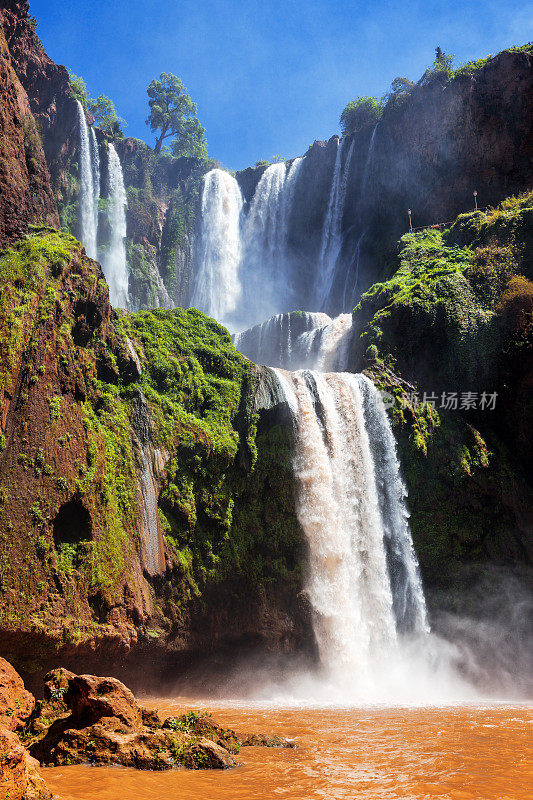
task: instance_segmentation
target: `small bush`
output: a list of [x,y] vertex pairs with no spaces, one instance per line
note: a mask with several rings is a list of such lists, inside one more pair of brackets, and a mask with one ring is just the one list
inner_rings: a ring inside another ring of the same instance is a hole
[[533,282],[522,276],[513,276],[509,282],[502,296],[497,310],[507,326],[516,334],[525,334],[533,320]]
[[358,97],[347,104],[340,117],[340,124],[344,134],[351,133],[355,133],[368,126],[377,124],[382,115],[383,109],[382,101],[374,97]]

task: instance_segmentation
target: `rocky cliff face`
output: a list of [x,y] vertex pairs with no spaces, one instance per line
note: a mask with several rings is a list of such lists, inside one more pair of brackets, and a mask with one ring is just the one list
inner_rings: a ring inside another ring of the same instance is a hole
[[200,212],[201,184],[203,174],[211,168],[210,163],[194,158],[174,158],[168,155],[155,156],[151,148],[139,140],[129,138],[118,144],[128,195],[127,226],[127,252],[130,271],[130,292],[133,308],[172,307],[178,305],[186,307],[192,291],[191,283],[194,272],[194,245]]
[[6,9],[0,9],[0,16],[0,188],[0,246],[18,238],[27,230],[29,224],[39,222],[58,224],[56,204],[52,192],[49,174],[40,138],[27,95],[17,76],[8,44],[9,22]]
[[77,128],[75,104],[70,91],[68,73],[65,67],[55,64],[46,54],[35,29],[35,22],[29,13],[30,4],[24,0],[5,0],[2,4],[2,24],[14,69],[27,95],[32,115],[36,121],[41,138],[51,176],[54,193],[60,202],[66,190],[66,174],[73,150],[77,145],[76,136]]
[[497,209],[462,215],[444,232],[429,229],[402,237],[399,267],[389,280],[372,286],[355,309],[351,369],[369,369],[373,380],[391,394],[391,417],[396,430],[408,489],[413,533],[426,585],[449,589],[460,582],[466,564],[533,565],[533,489],[530,481],[533,420],[528,391],[533,379],[533,275],[531,267],[531,246],[533,239],[533,196],[531,192],[507,200]]
[[196,311],[175,310],[116,316],[101,269],[72,237],[41,227],[0,255],[1,329],[10,332],[0,342],[0,551],[0,647],[29,677],[61,659],[88,668],[97,661],[115,669],[138,672],[143,659],[158,656],[160,669],[231,646],[245,649],[255,643],[267,648],[291,650],[310,639],[305,610],[298,599],[302,572],[302,541],[294,511],[288,433],[274,423],[257,422],[251,403],[256,379],[252,365],[234,350],[228,332]]
[[[332,314],[351,310],[362,292],[374,282],[390,275],[394,267],[398,239],[409,229],[408,209],[412,210],[413,226],[418,227],[452,221],[458,214],[473,209],[475,189],[480,207],[497,204],[506,197],[530,188],[533,178],[533,53],[523,50],[503,52],[472,73],[461,74],[449,81],[438,79],[416,86],[403,102],[387,107],[376,130],[372,125],[346,138],[344,147],[347,152],[353,142],[342,228],[344,243],[338,266],[333,296],[327,311]],[[305,303],[313,266],[317,261],[337,149],[337,138],[333,137],[327,142],[315,142],[308,151],[298,175],[289,227],[290,246],[299,264],[299,292],[306,310],[312,310]],[[260,166],[236,173],[245,198],[250,199],[264,170]]]

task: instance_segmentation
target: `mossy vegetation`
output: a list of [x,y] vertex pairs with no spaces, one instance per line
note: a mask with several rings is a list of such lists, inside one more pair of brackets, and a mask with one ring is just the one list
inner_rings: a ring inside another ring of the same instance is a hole
[[464,391],[471,389],[489,390],[491,377],[505,335],[498,303],[509,281],[516,272],[530,275],[533,240],[533,192],[508,199],[497,208],[460,215],[448,230],[429,229],[403,236],[400,243],[399,267],[387,282],[374,284],[363,296],[355,311],[363,323],[362,333],[356,344],[357,358],[364,353],[398,371],[409,380],[427,382],[431,378],[433,391],[458,388]]
[[160,516],[164,532],[183,577],[182,590],[187,597],[199,597],[207,585],[229,580],[242,582],[242,591],[250,592],[299,570],[295,553],[300,541],[291,494],[290,455],[286,432],[272,430],[256,437],[256,421],[251,409],[254,380],[253,365],[236,351],[226,329],[194,309],[168,311],[141,312],[122,318],[120,324],[137,344],[144,357],[142,388],[149,404],[154,425],[154,443],[170,453],[166,480],[160,496]]
[[[448,230],[429,229],[402,237],[398,269],[387,282],[375,284],[362,297],[354,312],[355,325],[361,330],[353,349],[353,368],[366,367],[375,383],[394,397],[389,413],[398,438],[401,460],[408,488],[412,530],[424,575],[433,584],[450,587],[454,582],[458,566],[466,561],[523,559],[518,506],[529,503],[533,494],[527,478],[530,447],[525,429],[533,419],[527,394],[533,341],[533,283],[530,279],[533,226],[533,193],[507,199],[496,208],[460,215]],[[495,404],[489,409],[478,402],[483,393],[495,393]],[[463,393],[472,391],[477,400],[471,407],[460,407]],[[445,398],[455,391],[458,401],[447,408]]]
[[[15,608],[5,605],[2,616],[6,623],[26,605],[35,607],[31,619],[39,626],[47,616],[47,593],[55,594],[59,584],[68,613],[79,615],[91,592],[112,591],[129,570],[136,537],[133,454],[127,403],[118,395],[119,370],[106,372],[110,385],[98,379],[104,364],[117,362],[113,351],[117,344],[111,325],[106,283],[100,280],[99,267],[82,257],[80,244],[68,234],[44,227],[34,229],[22,241],[0,254],[0,320],[5,336],[0,337],[0,370],[3,405],[10,409],[0,467],[3,495],[3,523],[0,530],[1,545],[7,561],[1,577],[3,591],[12,586],[20,595]],[[94,633],[89,623],[87,636]]]
[[[280,425],[260,427],[252,406],[257,377],[254,366],[234,349],[228,331],[193,308],[115,314],[109,305],[107,287],[96,264],[83,256],[80,244],[67,234],[41,227],[1,257],[3,286],[0,319],[10,334],[0,342],[2,384],[15,399],[10,423],[2,434],[0,461],[0,502],[3,518],[0,534],[0,581],[3,594],[14,588],[17,601],[2,608],[1,626],[19,629],[28,625],[57,641],[82,645],[106,623],[106,608],[121,607],[124,587],[136,595],[135,567],[142,551],[138,486],[141,459],[155,457],[165,466],[160,471],[159,519],[166,542],[167,574],[149,625],[144,628],[147,639],[165,637],[171,619],[182,620],[190,607],[207,608],[212,591],[220,591],[237,603],[260,598],[269,587],[279,586],[295,595],[301,584],[301,536],[294,511],[290,431]],[[139,432],[139,398],[149,411],[148,430]],[[142,363],[142,376],[134,365],[126,336],[132,341]]]

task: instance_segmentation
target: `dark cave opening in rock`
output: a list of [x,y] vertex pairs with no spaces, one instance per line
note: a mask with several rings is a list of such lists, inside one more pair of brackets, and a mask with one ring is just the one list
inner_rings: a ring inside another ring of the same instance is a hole
[[61,506],[54,520],[53,529],[54,542],[57,549],[63,544],[78,544],[92,539],[92,522],[90,514],[79,498],[74,498]]

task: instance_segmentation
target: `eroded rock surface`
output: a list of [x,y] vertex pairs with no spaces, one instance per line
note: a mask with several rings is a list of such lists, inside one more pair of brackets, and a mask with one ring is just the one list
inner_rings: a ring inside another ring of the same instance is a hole
[[[115,678],[86,675],[75,676],[65,670],[55,670],[44,677],[49,700],[39,706],[37,716],[32,720],[31,731],[33,738],[31,752],[45,765],[63,765],[89,762],[95,764],[116,764],[143,769],[159,770],[182,766],[189,768],[226,768],[236,765],[235,759],[221,742],[214,741],[199,732],[164,725],[157,713],[140,708],[130,690]],[[42,724],[46,718],[50,726]]]
[[4,659],[0,657],[0,725],[12,731],[20,730],[29,718],[35,705],[35,698],[25,690],[23,681],[11,665]]

